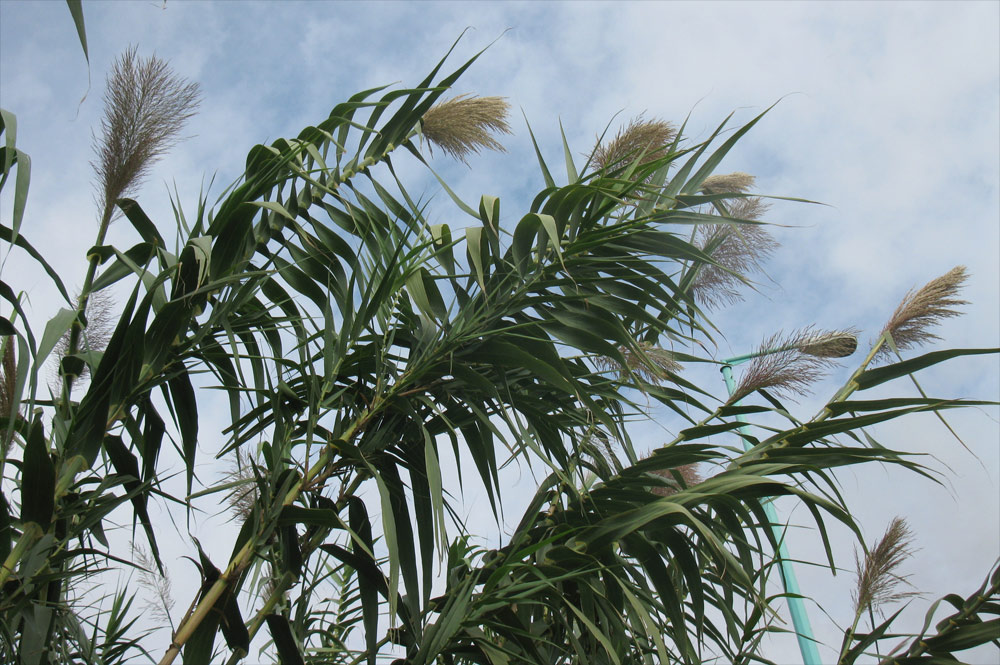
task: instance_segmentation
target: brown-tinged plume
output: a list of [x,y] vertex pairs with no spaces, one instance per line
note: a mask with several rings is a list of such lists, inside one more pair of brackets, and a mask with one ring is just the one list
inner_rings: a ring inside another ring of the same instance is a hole
[[[894,344],[900,350],[912,348],[940,338],[929,330],[944,319],[958,316],[962,313],[955,308],[969,303],[956,297],[967,278],[966,267],[958,266],[943,275],[931,281],[917,291],[910,291],[903,299],[882,331],[883,335],[890,334]],[[882,346],[879,351],[879,357],[888,358],[892,352],[888,346]]]
[[[701,304],[710,308],[716,308],[739,301],[742,297],[740,291],[749,275],[760,272],[762,262],[768,258],[779,245],[766,226],[753,224],[720,223],[699,225],[694,233],[694,245],[712,257],[715,263],[696,266],[698,272],[691,286],[692,292]],[[730,219],[759,220],[770,206],[758,197],[747,197],[725,201]]]
[[671,123],[657,119],[646,120],[641,116],[635,118],[612,139],[606,143],[600,143],[595,147],[592,159],[595,166],[602,170],[614,171],[628,166],[641,155],[640,165],[665,156],[678,133]]
[[481,97],[462,95],[434,105],[423,115],[421,133],[430,143],[466,164],[469,154],[478,154],[482,148],[504,152],[505,148],[493,135],[498,134],[512,134],[507,118],[509,105],[502,97]]
[[94,142],[96,161],[92,163],[97,177],[98,199],[102,212],[102,223],[110,218],[116,201],[134,191],[154,163],[180,140],[179,134],[185,122],[193,116],[200,101],[199,85],[173,75],[167,63],[154,56],[146,59],[138,57],[136,47],[131,47],[116,60],[108,77],[104,98],[105,110],[100,136]]
[[[86,317],[87,325],[81,332],[77,347],[77,352],[86,350],[103,352],[111,338],[116,322],[113,300],[107,291],[97,291],[91,293],[86,300]],[[55,348],[55,357],[62,360],[70,351],[71,330],[67,330],[60,339]],[[85,365],[81,376],[86,376],[89,372],[89,368]],[[84,300],[81,296],[78,300],[78,306]]]
[[597,359],[597,364],[601,369],[617,372],[623,381],[629,371],[639,376],[647,382],[657,384],[668,378],[670,373],[679,371],[681,367],[671,352],[647,342],[637,342],[638,352],[621,346],[620,350],[626,363],[625,368],[615,360],[603,356]]
[[736,172],[728,174],[711,175],[704,180],[701,186],[701,190],[707,194],[736,193],[743,193],[749,190],[753,185],[755,181],[755,177],[750,174],[742,172]]
[[233,487],[227,497],[233,516],[241,523],[250,517],[254,506],[258,498],[258,488],[253,468],[253,458],[249,453],[238,450],[232,461],[230,468],[224,475],[224,482],[229,483],[240,483]]
[[808,393],[810,384],[822,377],[839,359],[853,352],[856,347],[855,331],[815,331],[811,327],[785,335],[778,333],[764,340],[758,350],[759,355],[750,361],[728,403],[732,404],[760,389],[768,389],[779,395],[790,397]]
[[664,485],[659,485],[655,486],[651,489],[652,493],[658,496],[669,496],[674,494],[681,490],[686,489],[698,484],[703,480],[698,471],[696,463],[692,463],[671,469],[664,469],[652,471],[654,474],[666,479],[667,483]]
[[173,631],[173,622],[171,614],[175,602],[172,596],[172,587],[170,578],[166,568],[160,573],[153,557],[145,552],[141,547],[133,546],[133,550],[138,566],[138,583],[156,598],[153,600],[146,600],[145,607],[151,618],[158,622],[169,625]]
[[860,612],[867,608],[877,612],[882,605],[917,595],[917,592],[901,592],[897,590],[900,583],[906,583],[906,576],[900,575],[897,571],[901,564],[913,554],[913,536],[904,519],[896,516],[892,521],[883,536],[875,546],[862,557],[855,552],[857,571],[857,586],[854,592],[855,610]]

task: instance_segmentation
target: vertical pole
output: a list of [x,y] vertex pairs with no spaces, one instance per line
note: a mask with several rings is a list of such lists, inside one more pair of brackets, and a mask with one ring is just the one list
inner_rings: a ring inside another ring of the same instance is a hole
[[[784,540],[784,528],[779,524],[773,503],[769,500],[764,500],[762,506],[778,545],[777,555],[782,579],[786,594],[786,598],[804,665],[822,665],[805,606],[802,599],[792,564]],[[729,394],[732,395],[736,388],[732,373],[732,365],[726,363],[721,369]],[[745,437],[741,439],[745,450],[750,450],[751,446]],[[749,434],[747,427],[739,427],[740,434]],[[743,423],[747,422],[742,415],[737,415],[737,420]]]

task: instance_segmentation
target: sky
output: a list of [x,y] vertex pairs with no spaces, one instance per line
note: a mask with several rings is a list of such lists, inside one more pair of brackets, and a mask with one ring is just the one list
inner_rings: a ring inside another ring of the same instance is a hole
[[[542,184],[525,123],[527,118],[550,164],[561,164],[560,123],[577,155],[588,153],[599,133],[640,114],[682,124],[692,139],[707,138],[728,115],[734,129],[774,105],[717,170],[756,174],[759,193],[819,201],[819,205],[776,201],[768,217],[782,246],[766,266],[767,275],[744,302],[716,313],[720,358],[745,352],[771,333],[808,326],[861,329],[862,346],[875,338],[904,294],[957,265],[968,266],[965,315],[939,327],[943,347],[990,347],[1000,340],[1000,3],[592,2],[581,3],[185,2],[83,2],[89,48],[89,72],[65,3],[0,0],[0,104],[18,117],[17,146],[32,156],[31,185],[23,230],[72,285],[82,282],[95,217],[90,170],[92,130],[99,123],[104,76],[114,58],[131,45],[169,61],[177,73],[201,84],[204,99],[183,143],[157,165],[136,198],[163,229],[173,223],[168,189],[189,207],[212,178],[216,194],[238,176],[251,145],[296,134],[356,91],[384,84],[415,85],[461,35],[451,66],[489,45],[487,51],[457,84],[454,92],[506,96],[515,111],[506,153],[475,156],[469,168],[438,156],[431,163],[467,202],[488,194],[501,197],[505,223],[514,224]],[[908,518],[920,549],[907,566],[913,586],[925,594],[901,615],[906,628],[919,627],[927,604],[948,592],[971,593],[1000,554],[1000,458],[996,408],[949,414],[969,453],[930,415],[880,429],[883,444],[928,455],[927,462],[944,472],[939,485],[895,469],[873,467],[838,474],[846,500],[873,541],[897,514]],[[835,649],[851,612],[851,573],[799,566],[800,587],[823,605],[809,609],[816,635]],[[925,390],[943,397],[1000,399],[1000,362],[995,355],[935,367],[920,378]],[[57,298],[37,269],[13,253],[4,265],[3,279],[26,294],[37,329],[56,312]],[[189,545],[179,536],[167,552],[179,608],[189,601]],[[794,558],[824,560],[816,530],[803,527],[788,537]],[[809,417],[854,369],[848,364],[797,406],[797,415]],[[446,198],[414,163],[399,167],[444,215],[452,215]],[[666,441],[678,425],[665,417],[636,431],[646,448]],[[767,656],[789,664],[799,659],[793,640],[777,639],[767,644]],[[495,535],[486,503],[469,491],[464,509]],[[204,542],[225,531],[221,516],[204,516],[192,528]],[[853,540],[834,529],[838,565],[853,567]],[[116,225],[109,241],[130,247],[128,225]],[[806,526],[809,519],[779,501],[779,511]],[[722,395],[722,381],[706,374],[703,384]],[[0,213],[9,224],[10,193],[3,194]],[[531,484],[526,471],[511,480],[518,486]],[[898,383],[895,393],[916,394],[913,387]],[[996,660],[996,649],[976,656]],[[217,558],[228,554],[221,538]]]

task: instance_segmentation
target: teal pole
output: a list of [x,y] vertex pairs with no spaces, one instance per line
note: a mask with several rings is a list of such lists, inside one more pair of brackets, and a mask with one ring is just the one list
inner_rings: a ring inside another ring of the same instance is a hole
[[[784,528],[778,524],[775,508],[769,499],[761,503],[778,545],[778,559],[785,592],[789,594],[786,598],[804,665],[822,665],[805,606],[802,599],[792,564],[784,540]],[[725,361],[721,369],[729,394],[732,395],[736,388],[732,373],[732,366],[746,361],[756,356],[782,350],[778,350],[741,356]],[[745,450],[750,450],[751,446],[745,437],[741,437]],[[740,434],[749,435],[748,427],[739,428]],[[746,423],[745,417],[737,415],[738,422]]]

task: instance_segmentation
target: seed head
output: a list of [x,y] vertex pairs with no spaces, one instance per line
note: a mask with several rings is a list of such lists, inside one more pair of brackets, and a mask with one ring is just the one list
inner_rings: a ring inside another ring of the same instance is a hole
[[473,153],[478,154],[482,148],[505,152],[503,145],[493,137],[496,133],[512,134],[507,119],[509,105],[503,97],[481,97],[462,95],[432,106],[423,116],[421,132],[430,144],[438,147],[446,153],[467,164],[467,156]]
[[122,54],[114,64],[107,81],[107,88],[104,96],[105,114],[101,124],[101,135],[94,143],[96,161],[92,163],[97,177],[98,199],[102,209],[102,220],[109,219],[115,202],[136,189],[153,164],[179,141],[178,135],[186,121],[193,116],[200,101],[199,86],[173,74],[167,64],[154,56],[147,59],[137,58],[136,47],[131,47]]
[[676,130],[671,123],[656,119],[647,121],[641,115],[635,118],[610,141],[606,143],[599,143],[594,149],[593,162],[600,170],[611,171],[619,170],[631,165],[633,161],[641,157],[640,166],[666,155],[677,134]]
[[736,172],[729,174],[711,175],[703,181],[701,188],[704,193],[709,194],[732,193],[744,193],[752,187],[755,181],[755,176],[742,172]]
[[851,329],[820,332],[814,332],[804,331],[797,343],[797,348],[803,353],[822,358],[842,358],[852,355],[857,348],[857,329]]
[[750,362],[734,392],[726,402],[731,405],[759,389],[770,389],[777,394],[789,397],[808,393],[810,384],[817,380],[846,353],[849,338],[853,338],[853,331],[816,331],[810,327],[785,335],[778,333],[764,340],[757,351],[758,355]]
[[620,378],[624,380],[629,371],[638,375],[646,381],[650,383],[658,384],[667,379],[670,374],[678,371],[682,368],[671,352],[647,342],[637,342],[638,352],[625,347],[619,347],[626,363],[625,367],[609,357],[602,357],[597,360],[598,365],[605,370],[618,372]]
[[228,483],[240,483],[233,487],[227,497],[233,517],[242,522],[249,518],[257,501],[259,492],[253,468],[253,458],[251,454],[239,449],[233,459],[230,468],[224,475],[224,481]]
[[[967,278],[965,266],[957,266],[945,274],[933,280],[917,291],[910,291],[901,302],[884,328],[882,334],[889,333],[896,347],[901,350],[911,348],[940,338],[929,330],[944,319],[961,315],[955,308],[969,303],[956,297]],[[879,352],[879,357],[889,358],[891,351],[884,345]]]
[[153,600],[146,600],[145,607],[152,619],[174,627],[171,616],[175,602],[172,596],[172,587],[168,572],[165,568],[160,572],[153,557],[145,552],[141,547],[133,545],[133,552],[138,564],[138,583],[156,598]]
[[[762,270],[761,265],[779,245],[765,225],[731,224],[705,224],[697,227],[694,236],[694,245],[713,258],[715,264],[702,264],[696,267],[698,272],[691,286],[693,295],[706,307],[716,308],[742,300],[740,287],[744,286],[749,276]],[[755,196],[727,201],[730,219],[759,220],[769,208],[768,204]]]
[[877,611],[881,605],[901,600],[918,594],[914,592],[900,592],[896,590],[900,583],[906,583],[907,577],[899,575],[896,571],[903,562],[913,554],[913,535],[903,518],[895,517],[880,541],[861,558],[855,551],[857,571],[857,586],[854,594],[855,610],[860,612],[867,608]]
[[[92,351],[103,352],[107,346],[113,333],[116,322],[114,310],[114,301],[107,291],[94,291],[88,296],[86,304],[86,325],[81,332],[78,344],[77,351]],[[55,357],[60,360],[70,352],[71,330],[67,330],[62,336],[55,347]],[[86,377],[89,372],[89,367],[85,364],[80,377]],[[78,296],[76,307],[78,311],[81,306],[82,296]]]
[[594,429],[584,435],[581,443],[581,447],[589,451],[596,456],[602,457],[608,461],[615,459],[615,454],[613,448],[615,440],[602,430],[598,429]]
[[652,471],[654,474],[666,479],[667,483],[664,485],[659,485],[655,486],[651,489],[652,493],[658,496],[670,496],[680,491],[701,483],[702,479],[698,471],[698,466],[696,462],[671,469],[661,469]]

